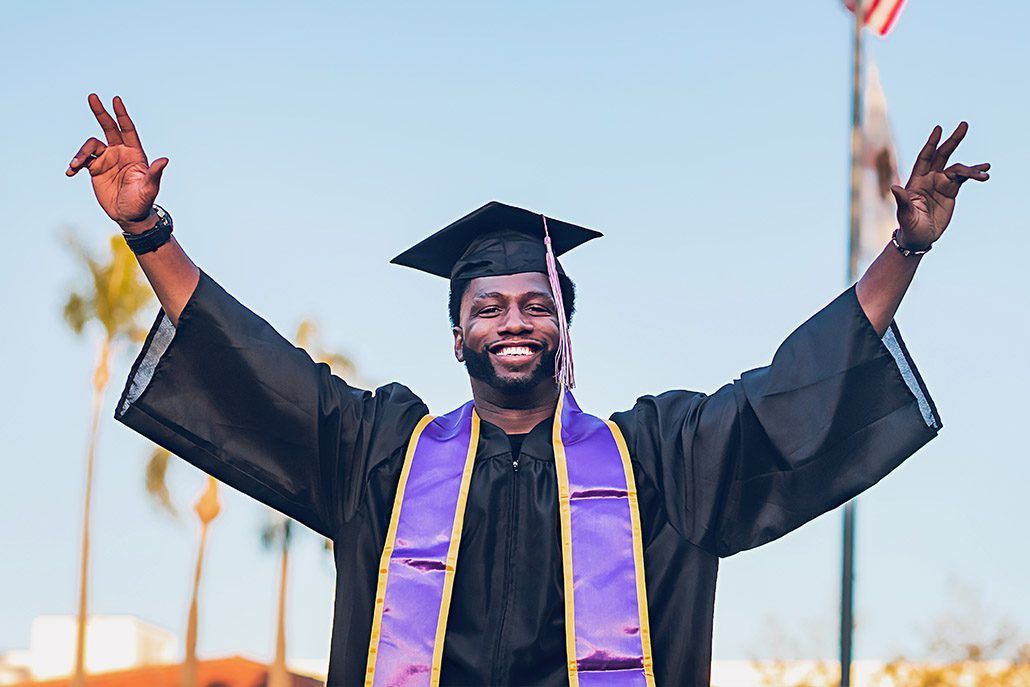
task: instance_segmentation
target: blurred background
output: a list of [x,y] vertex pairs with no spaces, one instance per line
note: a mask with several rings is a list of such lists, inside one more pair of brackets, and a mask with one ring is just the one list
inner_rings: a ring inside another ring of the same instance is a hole
[[[265,507],[223,486],[216,490],[222,511],[205,527],[203,573],[195,579],[201,525],[192,505],[212,488],[204,475],[113,420],[114,406],[158,304],[117,274],[119,231],[97,205],[86,173],[65,178],[68,161],[88,136],[103,137],[85,98],[122,96],[150,159],[170,157],[158,202],[174,216],[176,237],[199,267],[279,330],[361,386],[403,381],[440,413],[468,399],[467,375],[452,357],[444,281],[387,262],[407,246],[493,198],[601,230],[606,236],[562,260],[579,287],[575,330],[579,401],[599,416],[631,407],[637,396],[677,388],[710,391],[765,363],[789,332],[847,287],[852,15],[836,0],[791,3],[440,2],[436,3],[23,3],[6,7],[1,25],[3,242],[1,359],[8,393],[1,395],[0,684],[68,677],[79,588],[79,547],[88,445],[95,438],[88,666],[94,671],[153,670],[135,684],[164,684],[160,668],[186,658],[189,606],[197,590],[196,649],[203,684],[259,684],[275,660],[284,549],[290,554],[281,657],[296,684],[319,684],[328,658],[334,568],[320,537],[298,525],[288,528]],[[924,684],[911,666],[959,665],[983,684],[1017,684],[1020,648],[1030,642],[1026,417],[1028,321],[1028,100],[1020,87],[1030,62],[1027,3],[909,0],[889,36],[865,35],[866,56],[877,64],[902,181],[934,124],[971,126],[953,161],[993,163],[988,184],[965,184],[947,235],[924,260],[896,320],[944,421],[942,434],[859,499],[855,575],[855,676],[869,684]],[[842,518],[838,510],[765,547],[723,560],[716,607],[713,680],[717,685],[836,683]],[[97,283],[128,288],[132,309],[95,317]],[[109,381],[97,386],[96,366],[110,334]]]

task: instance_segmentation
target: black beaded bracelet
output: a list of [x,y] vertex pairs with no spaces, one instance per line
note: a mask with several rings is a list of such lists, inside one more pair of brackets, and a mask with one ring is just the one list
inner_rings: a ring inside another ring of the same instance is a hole
[[899,228],[896,228],[892,234],[892,241],[894,245],[901,254],[906,257],[914,255],[922,255],[928,252],[932,249],[932,244],[928,245],[925,249],[915,250],[901,246],[897,238]]
[[123,235],[129,247],[135,254],[140,255],[153,251],[170,240],[173,228],[171,215],[160,206],[154,204],[153,208],[158,217],[158,222],[154,227],[138,234],[122,231]]

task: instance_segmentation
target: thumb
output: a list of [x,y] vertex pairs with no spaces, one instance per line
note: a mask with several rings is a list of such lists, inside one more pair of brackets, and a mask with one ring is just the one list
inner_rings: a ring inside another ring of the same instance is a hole
[[169,162],[169,158],[163,157],[157,159],[150,165],[149,170],[152,176],[152,182],[155,184],[159,184],[162,176],[163,171]]
[[907,190],[898,185],[891,185],[890,189],[896,200],[899,211],[906,211],[910,209],[911,203],[909,199]]

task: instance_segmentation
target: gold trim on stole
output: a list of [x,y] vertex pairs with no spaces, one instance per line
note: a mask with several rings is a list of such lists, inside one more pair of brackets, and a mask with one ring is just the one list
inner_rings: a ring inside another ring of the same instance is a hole
[[461,537],[472,470],[478,446],[481,419],[473,408],[471,423],[471,434],[455,508],[455,516],[446,559],[444,585],[437,625],[431,669],[430,687],[439,687],[441,667],[446,627],[451,600],[458,553]]
[[650,639],[649,617],[643,556],[643,539],[635,480],[627,445],[619,427],[612,420],[606,420],[605,423],[613,435],[619,451],[626,477],[628,499],[630,510],[633,554],[635,567],[635,579],[643,657],[643,668],[647,687],[655,687],[653,660]]
[[396,536],[404,493],[418,439],[425,428],[435,417],[427,414],[417,424],[410,438],[399,480],[383,551],[380,561],[372,627],[371,631],[364,687],[372,687],[375,675],[376,661],[381,633],[382,618],[390,561],[395,545]]
[[552,431],[552,439],[558,484],[558,493],[561,539],[565,617],[565,628],[569,683],[569,687],[579,687],[576,651],[574,598],[572,559],[572,542],[570,492],[565,449],[561,437],[562,423],[561,421],[565,392],[563,387],[558,399]]

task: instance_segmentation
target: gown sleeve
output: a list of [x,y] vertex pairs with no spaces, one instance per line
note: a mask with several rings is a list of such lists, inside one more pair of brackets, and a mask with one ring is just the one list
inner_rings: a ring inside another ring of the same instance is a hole
[[175,327],[161,309],[135,361],[114,413],[116,419],[214,477],[332,539],[340,522],[357,511],[368,471],[378,459],[388,457],[428,408],[402,384],[385,385],[374,393],[352,387],[281,336],[267,322],[236,300],[202,270],[197,286],[183,310]]
[[692,543],[722,557],[769,542],[840,505],[877,482],[936,435],[943,424],[894,321],[880,338],[861,308],[853,285],[794,331],[778,348],[770,365],[748,371],[710,395],[684,390],[639,398],[633,409],[612,418],[627,430],[633,456],[648,479],[653,480],[671,524]]

